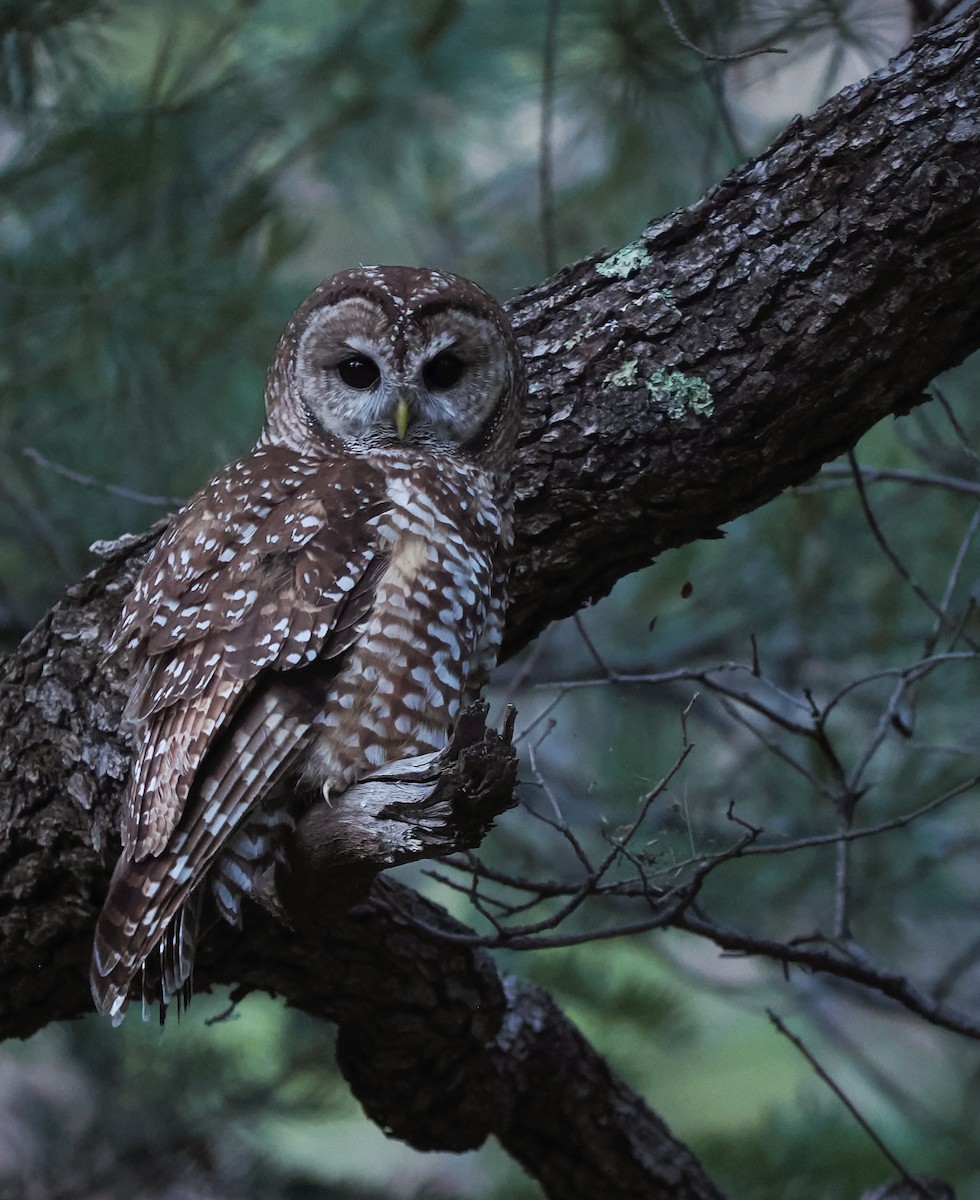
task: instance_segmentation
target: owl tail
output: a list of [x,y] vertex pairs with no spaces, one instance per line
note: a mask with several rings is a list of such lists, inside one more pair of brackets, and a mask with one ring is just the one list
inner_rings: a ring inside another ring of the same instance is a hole
[[244,826],[229,838],[207,874],[207,885],[189,890],[189,873],[178,871],[174,852],[135,861],[123,855],[117,864],[95,932],[90,977],[96,1008],[119,1024],[124,1017],[136,975],[140,975],[144,1020],[156,1002],[161,1004],[161,1019],[172,1000],[177,1002],[178,1012],[190,1001],[192,972],[202,908],[209,893],[219,916],[240,929],[242,897],[255,894],[267,871],[283,860],[286,841],[295,824],[289,808],[275,806],[268,810],[259,809]]
[[161,1023],[171,1002],[177,1001],[178,1012],[189,1000],[200,913],[200,893],[193,893],[172,913],[163,917],[154,928],[148,928],[145,912],[141,920],[134,920],[129,914],[145,906],[146,886],[155,870],[155,859],[135,862],[123,856],[117,865],[95,932],[90,973],[92,995],[98,1011],[111,1016],[114,1025],[120,1024],[126,1013],[136,975],[140,976],[139,986],[144,1021],[156,1002],[160,1003]]

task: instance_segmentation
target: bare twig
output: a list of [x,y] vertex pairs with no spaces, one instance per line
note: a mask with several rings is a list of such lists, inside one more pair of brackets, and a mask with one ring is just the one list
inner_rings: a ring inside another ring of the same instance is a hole
[[934,382],[931,386],[931,392],[944,413],[962,448],[975,464],[980,465],[980,457],[973,445],[972,440],[957,417],[944,391]]
[[539,186],[539,216],[545,273],[552,276],[559,267],[556,244],[553,151],[555,83],[557,45],[557,29],[561,0],[546,0],[545,13],[545,31],[542,61],[541,111],[540,124],[538,164]]
[[845,698],[857,689],[880,680],[897,676],[902,680],[916,681],[923,678],[936,668],[948,663],[977,660],[978,656],[975,652],[962,651],[936,654],[920,658],[908,666],[882,668],[863,676],[859,679],[850,681],[839,689],[823,707],[823,715],[825,720],[834,708]]
[[[861,478],[866,485],[881,482],[895,482],[923,488],[934,488],[980,500],[980,482],[949,476],[895,468],[879,468],[858,466]],[[822,467],[818,478],[839,479],[843,482],[853,480],[853,468],[835,462]],[[815,490],[813,485],[804,485],[793,490],[799,493]]]
[[609,681],[615,681],[617,677],[614,669],[609,666],[601,655],[586,628],[580,613],[575,613],[573,619],[576,629],[587,649],[599,669]]
[[33,533],[37,540],[36,544],[44,548],[59,571],[66,578],[71,578],[75,572],[75,568],[61,539],[48,517],[36,506],[28,502],[0,477],[0,493],[20,515],[24,523]]
[[673,922],[675,927],[707,938],[726,951],[768,958],[786,966],[797,965],[807,970],[846,979],[892,1000],[929,1023],[961,1034],[971,1039],[980,1041],[980,1021],[950,1006],[912,984],[906,975],[847,957],[831,944],[818,950],[800,943],[789,943],[761,937],[718,924],[689,905]]
[[670,29],[681,45],[710,62],[735,62],[765,54],[787,54],[787,49],[768,46],[761,46],[730,54],[722,54],[707,51],[693,42],[682,30],[675,12],[669,0],[660,0],[660,5]]
[[854,1118],[881,1153],[906,1182],[926,1200],[929,1200],[929,1193],[914,1179],[901,1162],[887,1146],[873,1127],[843,1090],[830,1075],[799,1037],[791,1032],[775,1012],[767,1008],[767,1015],[778,1032],[793,1044],[808,1062],[820,1079],[826,1084]]
[[537,669],[540,660],[545,652],[555,626],[551,625],[546,628],[534,642],[512,679],[507,686],[504,698],[504,704],[511,704],[519,692],[529,681]]
[[144,494],[122,486],[101,481],[48,459],[33,447],[25,447],[22,452],[24,456],[40,467],[82,486],[95,489],[128,501],[157,507],[164,506],[168,507],[179,506],[185,502],[182,498],[163,495]]
[[[834,905],[834,929],[836,938],[846,938],[850,936],[849,915],[849,869],[850,861],[849,844],[846,838],[840,837],[835,848]],[[849,821],[847,815],[841,814],[838,833],[843,834],[849,830]]]
[[738,160],[747,160],[750,156],[750,151],[740,136],[733,112],[725,91],[725,69],[713,66],[709,63],[704,66],[704,78],[712,96],[720,124],[726,135]]
[[980,526],[980,508],[977,508],[974,512],[968,527],[962,538],[952,567],[949,574],[943,596],[940,602],[940,608],[945,620],[937,620],[924,646],[923,654],[927,657],[934,652],[951,605],[953,596],[959,581],[967,554]]
[[587,873],[591,875],[595,873],[595,868],[578,839],[567,823],[562,812],[556,796],[546,782],[537,765],[536,746],[530,746],[529,751],[529,760],[532,771],[539,786],[547,797],[555,815],[555,827],[562,835],[570,845],[576,857]]
[[[861,470],[852,450],[848,456],[860,504],[867,523],[876,541],[897,572],[919,598],[945,626],[950,622],[938,605],[914,579],[906,566],[885,536],[870,504],[865,488]],[[973,643],[968,641],[972,648],[977,648]]]

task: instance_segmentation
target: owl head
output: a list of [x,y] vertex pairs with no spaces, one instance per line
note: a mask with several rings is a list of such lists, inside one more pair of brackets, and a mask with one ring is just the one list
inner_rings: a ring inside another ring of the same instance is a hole
[[526,390],[523,367],[509,323],[496,301],[479,286],[461,277],[423,268],[374,266],[341,271],[320,285],[298,308],[283,335],[266,391],[267,419],[262,441],[288,445],[303,453],[315,452],[317,443],[338,442],[351,451],[372,452],[385,447],[413,447],[469,458],[487,467],[500,469],[510,461]]

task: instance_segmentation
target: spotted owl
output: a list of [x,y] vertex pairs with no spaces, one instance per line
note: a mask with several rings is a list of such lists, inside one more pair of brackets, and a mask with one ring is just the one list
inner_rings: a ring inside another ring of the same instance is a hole
[[127,656],[133,671],[126,717],[135,734],[134,764],[122,821],[123,847],[95,933],[91,978],[96,1007],[120,1021],[132,993],[167,1004],[189,987],[199,912],[208,895],[227,921],[240,922],[241,900],[286,847],[297,805],[323,797],[342,804],[344,789],[377,766],[444,748],[461,707],[477,695],[494,661],[501,636],[504,605],[503,561],[511,539],[510,469],[525,392],[523,366],[506,318],[491,296],[466,279],[426,269],[371,267],[340,272],[320,285],[296,311],[281,339],[266,387],[266,421],[254,450],[225,469],[178,512],[158,542],[127,599],[110,650]]

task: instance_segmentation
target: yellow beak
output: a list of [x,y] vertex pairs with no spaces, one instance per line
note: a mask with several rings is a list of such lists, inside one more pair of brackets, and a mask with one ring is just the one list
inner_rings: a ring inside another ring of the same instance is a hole
[[404,440],[407,432],[410,421],[410,412],[408,404],[405,400],[400,400],[397,406],[395,414],[395,424],[399,439]]

